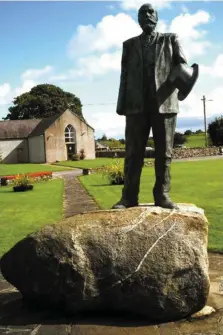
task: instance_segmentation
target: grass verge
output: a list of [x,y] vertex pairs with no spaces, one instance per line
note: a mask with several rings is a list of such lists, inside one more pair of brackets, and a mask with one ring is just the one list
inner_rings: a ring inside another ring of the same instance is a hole
[[0,256],[12,247],[17,242],[28,234],[45,225],[56,222],[62,218],[63,203],[62,199],[63,193],[63,180],[61,179],[51,180],[51,181],[34,184],[34,188],[33,191],[21,192],[13,192],[12,186],[0,187]]

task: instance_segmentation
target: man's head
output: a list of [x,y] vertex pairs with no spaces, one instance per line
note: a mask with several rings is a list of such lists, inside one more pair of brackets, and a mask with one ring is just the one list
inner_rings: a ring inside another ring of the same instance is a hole
[[151,4],[145,4],[141,6],[138,12],[138,21],[140,26],[144,32],[148,34],[152,32],[155,28],[157,24],[158,20],[158,14]]

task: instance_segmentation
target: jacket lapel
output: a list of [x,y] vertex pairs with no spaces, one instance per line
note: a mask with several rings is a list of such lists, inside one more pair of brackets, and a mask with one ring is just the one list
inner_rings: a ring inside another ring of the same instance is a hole
[[[163,47],[163,38],[162,34],[158,33],[157,32],[156,42],[156,46],[155,55],[156,65],[158,64],[159,58],[161,54],[161,51]],[[133,41],[134,47],[137,53],[141,60],[142,60],[142,50],[141,43],[140,39],[141,35],[138,36],[133,39]]]
[[159,63],[159,59],[161,55],[161,53],[163,46],[163,35],[159,33],[157,33],[156,45],[155,58],[155,66],[156,68]]
[[133,39],[134,45],[134,47],[137,53],[140,58],[141,61],[142,59],[142,50],[140,38],[141,35],[138,36]]

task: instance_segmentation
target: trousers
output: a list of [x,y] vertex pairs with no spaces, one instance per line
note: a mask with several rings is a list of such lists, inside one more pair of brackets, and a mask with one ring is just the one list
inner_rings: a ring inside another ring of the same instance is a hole
[[144,159],[145,150],[150,131],[152,128],[155,150],[155,184],[153,190],[154,197],[158,197],[170,191],[170,182],[171,178],[170,173],[170,167],[172,159],[173,143],[176,124],[177,114],[160,114],[158,110],[157,104],[155,99],[150,99],[145,105],[144,113],[126,116],[125,139],[126,139],[126,152],[124,164],[124,186],[122,192],[122,200],[129,205],[134,205],[138,203],[138,198],[140,187],[140,180]]

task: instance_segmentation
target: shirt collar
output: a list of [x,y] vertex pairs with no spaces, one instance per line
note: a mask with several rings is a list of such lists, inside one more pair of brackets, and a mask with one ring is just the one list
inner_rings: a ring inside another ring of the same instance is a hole
[[156,36],[156,32],[154,30],[152,33],[148,34],[147,35],[144,31],[141,35],[141,37],[144,39],[148,39],[152,38]]

